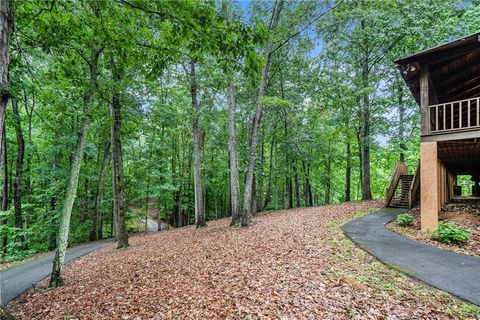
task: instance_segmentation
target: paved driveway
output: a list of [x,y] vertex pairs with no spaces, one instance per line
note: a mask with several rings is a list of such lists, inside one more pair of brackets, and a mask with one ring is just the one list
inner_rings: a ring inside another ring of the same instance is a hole
[[344,226],[344,232],[353,242],[383,262],[414,278],[422,281],[434,287],[450,293],[455,296],[480,306],[480,258],[457,253],[427,245],[408,239],[386,228],[385,224],[395,219],[398,214],[407,212],[403,209],[385,208],[350,222]]

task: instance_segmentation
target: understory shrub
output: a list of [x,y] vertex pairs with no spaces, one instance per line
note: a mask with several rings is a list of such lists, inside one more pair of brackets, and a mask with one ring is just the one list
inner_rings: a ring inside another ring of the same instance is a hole
[[397,221],[401,226],[405,226],[410,225],[413,223],[413,216],[407,213],[405,213],[397,216]]
[[445,243],[450,244],[454,243],[459,244],[467,242],[470,238],[470,233],[463,229],[463,228],[452,223],[442,222],[438,227],[432,234],[432,239]]

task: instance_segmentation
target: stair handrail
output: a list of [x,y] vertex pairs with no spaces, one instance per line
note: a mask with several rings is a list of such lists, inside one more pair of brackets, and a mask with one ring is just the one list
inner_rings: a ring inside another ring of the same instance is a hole
[[397,163],[390,182],[388,187],[386,190],[386,205],[389,205],[395,192],[397,185],[401,175],[405,175],[408,173],[407,168],[404,162],[400,160]]
[[418,193],[420,189],[420,163],[419,161],[409,190],[409,208],[411,209],[414,205],[418,199],[417,200]]

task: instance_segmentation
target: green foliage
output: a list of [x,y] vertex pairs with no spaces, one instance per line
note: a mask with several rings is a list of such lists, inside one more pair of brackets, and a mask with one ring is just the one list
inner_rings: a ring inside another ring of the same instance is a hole
[[[92,43],[101,48],[98,83],[90,116],[91,124],[71,220],[69,246],[90,240],[98,192],[102,191],[98,218],[103,237],[113,236],[111,173],[108,161],[103,189],[98,187],[105,146],[110,138],[110,100],[112,87],[120,92],[122,108],[122,140],[127,206],[134,206],[145,212],[147,202],[167,223],[174,224],[180,215],[183,225],[194,222],[192,155],[192,120],[190,84],[184,68],[192,58],[197,63],[197,88],[201,106],[200,121],[202,136],[201,169],[207,220],[229,216],[229,164],[226,92],[226,75],[234,79],[237,139],[241,192],[250,151],[249,142],[265,43],[268,37],[273,1],[252,1],[246,10],[239,3],[192,0],[178,1],[133,1],[14,1],[16,29],[11,48],[12,62],[9,75],[13,95],[18,100],[26,150],[22,186],[22,221],[27,230],[15,229],[11,183],[7,187],[9,210],[4,212],[0,235],[7,237],[6,259],[20,258],[29,253],[54,249],[60,211],[70,172],[70,165],[84,111],[82,106],[90,70],[88,60]],[[372,194],[374,198],[382,198],[402,146],[408,168],[412,171],[417,166],[419,147],[419,109],[392,60],[477,30],[478,24],[478,3],[459,1],[343,1],[333,10],[327,10],[333,1],[285,1],[275,38],[265,97],[255,175],[258,210],[282,209],[289,206],[285,196],[291,192],[294,207],[339,202],[346,200],[347,163],[350,167],[350,200],[361,199],[361,164],[359,156],[363,142],[369,144]],[[17,149],[12,110],[8,106],[6,118],[8,180],[14,180]],[[111,60],[116,57],[124,78],[116,84],[111,81]],[[365,111],[369,111],[369,137],[363,140],[358,137]],[[140,214],[128,213],[130,231],[136,231]],[[370,60],[368,80],[362,79],[362,63]],[[403,122],[399,121],[399,105],[405,106]],[[17,235],[25,235],[26,243],[16,243]],[[32,191],[27,195],[27,180]],[[363,105],[366,96],[370,104]]]
[[412,224],[413,222],[413,216],[407,213],[403,213],[405,214],[399,214],[397,217],[397,222],[402,226],[407,226]]
[[470,237],[470,233],[466,231],[459,226],[454,225],[456,224],[445,222],[441,222],[438,227],[432,234],[432,239],[445,243],[450,244],[461,244],[469,241]]

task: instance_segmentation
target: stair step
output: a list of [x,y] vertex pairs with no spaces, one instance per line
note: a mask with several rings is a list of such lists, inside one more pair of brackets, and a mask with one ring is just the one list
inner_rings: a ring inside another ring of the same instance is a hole
[[414,175],[401,175],[399,178],[394,195],[389,204],[390,207],[405,208],[409,208],[410,202],[410,188],[413,182]]

